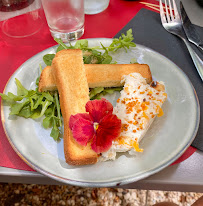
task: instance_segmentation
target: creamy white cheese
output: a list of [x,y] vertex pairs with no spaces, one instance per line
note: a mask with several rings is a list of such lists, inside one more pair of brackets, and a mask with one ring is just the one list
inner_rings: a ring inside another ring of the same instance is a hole
[[[121,96],[118,100],[113,112],[121,120],[122,124],[121,134],[116,140],[112,142],[112,147],[106,152],[102,153],[99,161],[115,160],[117,152],[124,152],[128,151],[130,155],[136,153],[134,151],[138,152],[142,152],[143,150],[139,148],[139,143],[147,131],[154,119],[156,115],[161,116],[163,112],[161,108],[162,104],[166,100],[167,96],[164,91],[160,91],[147,84],[145,79],[138,73],[133,73],[122,77],[122,82],[125,82],[124,88],[121,92]],[[159,82],[160,85],[164,83]]]

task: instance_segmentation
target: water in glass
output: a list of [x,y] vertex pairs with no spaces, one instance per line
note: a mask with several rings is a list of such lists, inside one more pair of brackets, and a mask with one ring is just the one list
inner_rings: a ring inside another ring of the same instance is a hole
[[77,39],[81,37],[83,35],[84,31],[84,4],[83,0],[52,0],[46,1],[48,0],[42,0],[42,2],[46,17],[51,33],[53,37],[60,38],[65,42]]

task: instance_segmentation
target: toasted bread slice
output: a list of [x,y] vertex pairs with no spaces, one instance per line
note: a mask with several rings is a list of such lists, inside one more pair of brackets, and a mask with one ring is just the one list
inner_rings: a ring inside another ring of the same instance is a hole
[[56,85],[58,89],[61,109],[64,121],[64,134],[63,138],[64,142],[64,150],[65,158],[67,163],[73,165],[80,165],[93,164],[97,162],[98,156],[91,148],[89,144],[85,147],[80,145],[75,141],[69,128],[69,120],[70,116],[79,113],[85,113],[85,106],[89,98],[89,89],[86,76],[85,68],[84,68],[82,52],[81,50],[77,50],[63,50],[58,52],[53,60],[52,65]]
[[125,85],[123,84],[125,83],[121,83],[121,80],[124,75],[128,75],[128,74],[136,72],[139,73],[146,79],[147,83],[150,83],[152,81],[152,77],[150,69],[148,65],[144,64],[96,64],[92,65],[90,64],[86,64],[85,66],[89,88],[102,87],[117,87]]
[[[127,75],[135,72],[140,73],[146,80],[148,84],[152,81],[152,77],[150,69],[148,65],[144,64],[85,64],[85,65],[87,80],[89,87],[89,88],[100,87],[116,87],[123,86],[122,82],[121,84],[121,79],[123,75]],[[53,70],[51,66],[46,66],[43,70],[40,77],[39,84],[39,90],[40,92],[47,91],[53,91],[57,90],[56,84],[53,75]]]

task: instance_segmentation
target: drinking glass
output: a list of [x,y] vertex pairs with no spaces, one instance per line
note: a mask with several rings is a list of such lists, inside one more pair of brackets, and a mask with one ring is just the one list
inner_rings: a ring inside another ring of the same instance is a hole
[[8,36],[10,37],[19,38],[27,37],[32,35],[36,33],[40,30],[43,23],[41,17],[41,11],[40,13],[41,4],[40,0],[0,0],[0,21],[2,21],[2,32]]
[[95,14],[99,13],[103,11],[108,7],[109,3],[110,0],[84,0],[85,15],[86,14]]
[[83,35],[84,31],[84,0],[42,0],[42,3],[44,10],[47,22],[52,36],[57,38],[61,38],[63,42],[66,42],[78,39],[79,38]]

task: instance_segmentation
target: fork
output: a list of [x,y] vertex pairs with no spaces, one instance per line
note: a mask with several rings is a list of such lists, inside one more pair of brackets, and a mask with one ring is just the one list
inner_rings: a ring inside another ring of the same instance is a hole
[[[162,4],[162,0],[160,0],[159,5],[160,3],[160,13],[161,21],[163,26],[168,32],[173,34],[181,38],[184,42],[185,43],[190,54],[194,64],[203,82],[203,62],[200,58],[192,48],[187,40],[186,41],[185,35],[180,17],[176,6],[175,0],[172,0],[173,1],[173,8],[172,5],[171,0],[169,0],[168,0],[169,4],[169,12],[168,10],[166,0],[165,1],[165,10],[166,12],[164,13],[163,5]],[[174,14],[173,12],[174,9]]]

